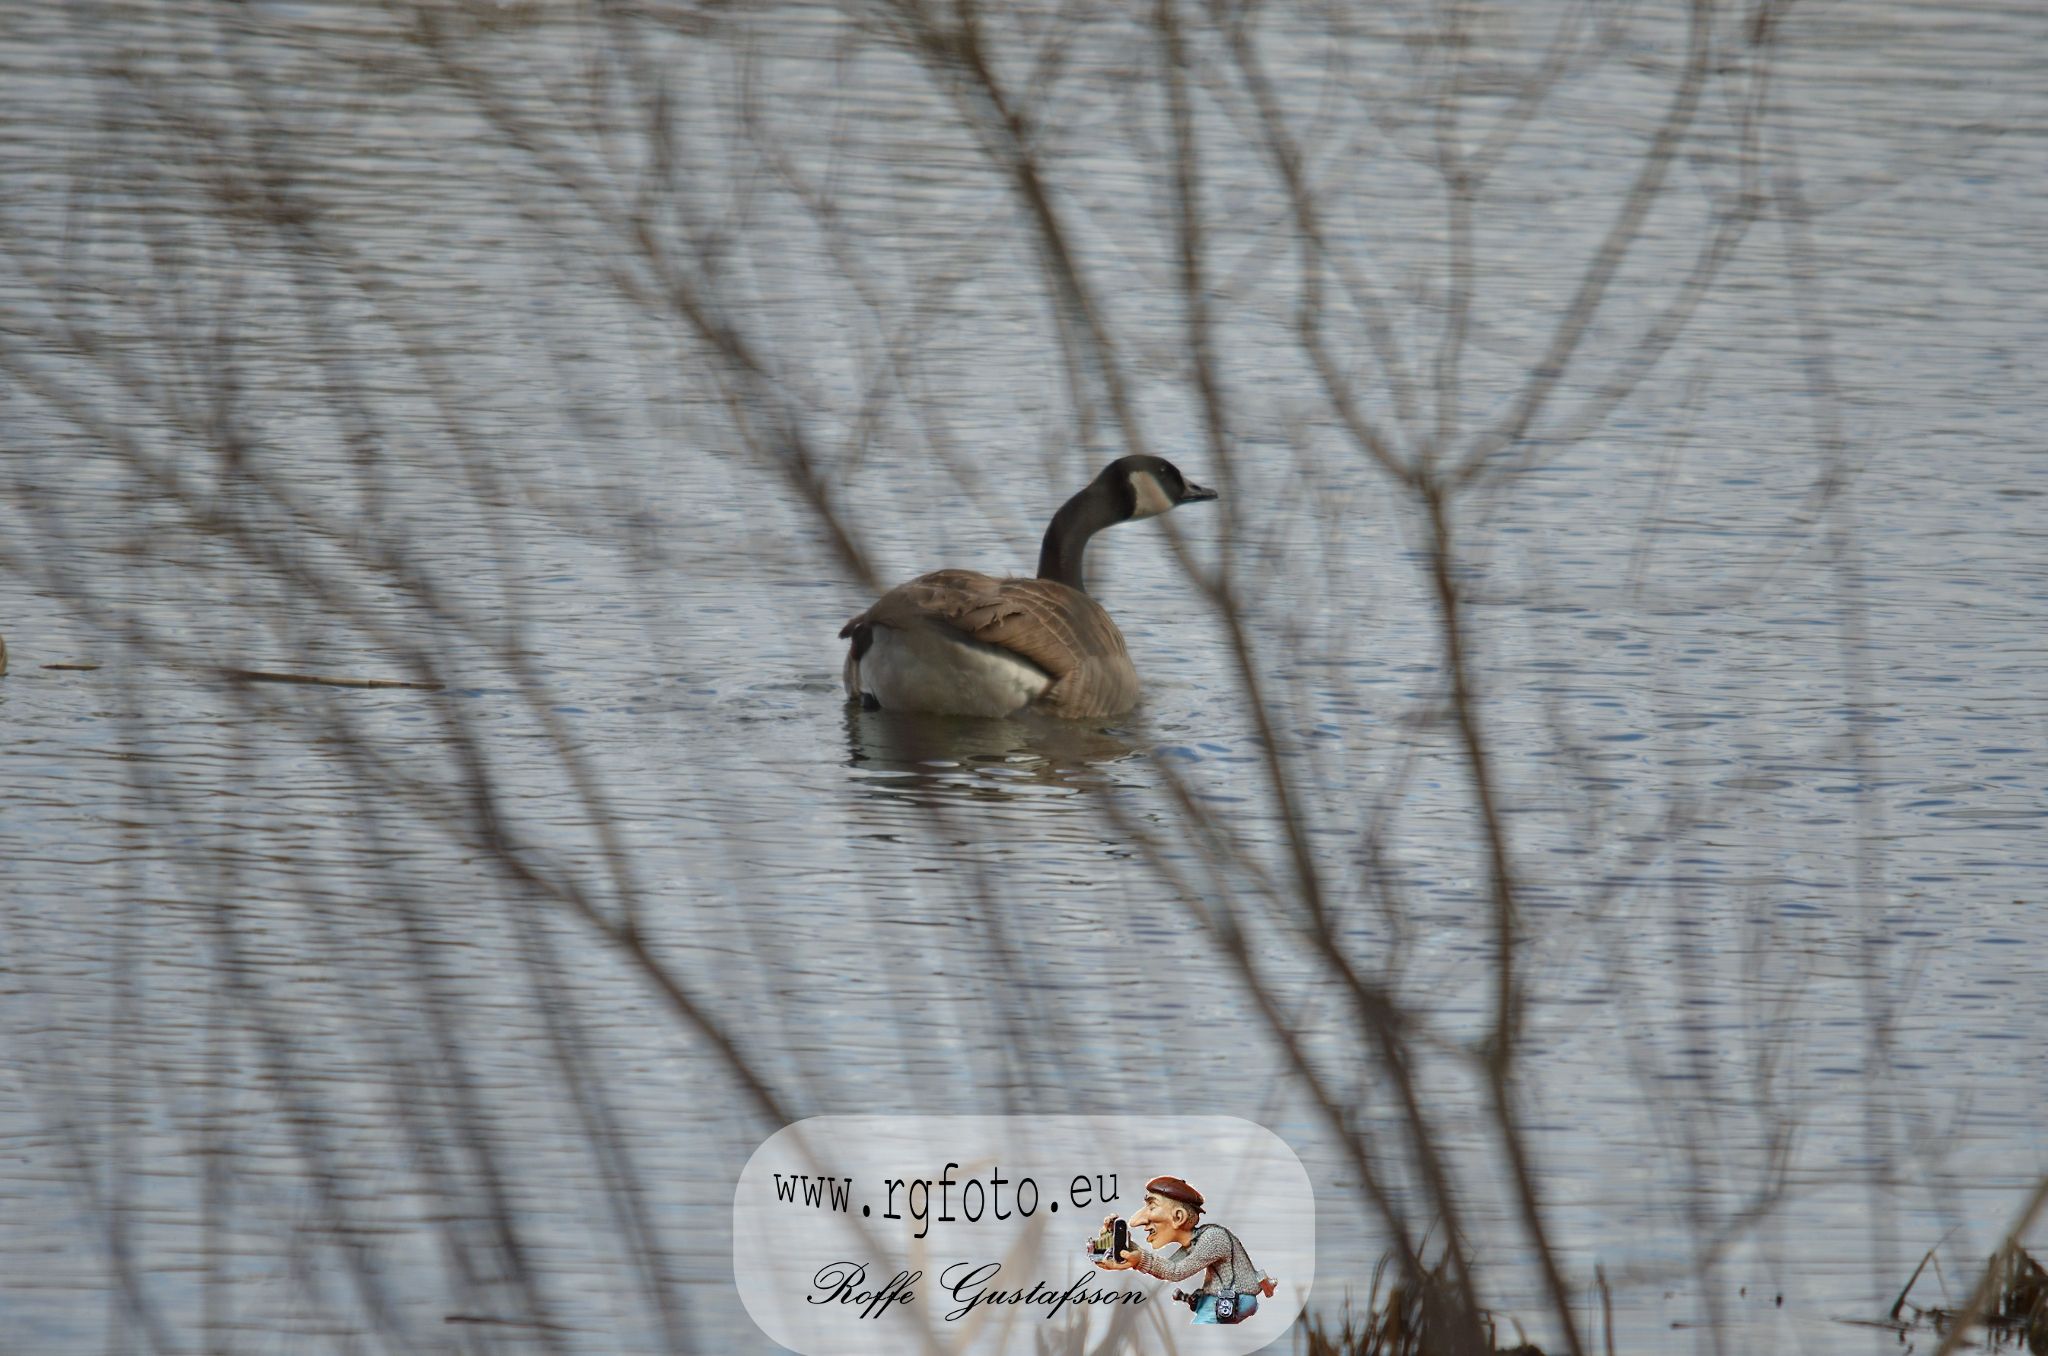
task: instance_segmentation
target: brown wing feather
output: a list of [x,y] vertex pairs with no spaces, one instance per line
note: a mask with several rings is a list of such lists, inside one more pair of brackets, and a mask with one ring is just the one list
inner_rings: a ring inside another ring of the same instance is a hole
[[1057,582],[1033,578],[997,578],[966,570],[942,570],[921,576],[891,591],[844,629],[841,636],[858,637],[863,628],[877,625],[898,629],[929,623],[943,624],[975,640],[1009,650],[1044,670],[1055,682],[1037,703],[1064,717],[1096,717],[1120,714],[1137,699],[1137,681],[1122,635],[1106,611],[1087,594]]

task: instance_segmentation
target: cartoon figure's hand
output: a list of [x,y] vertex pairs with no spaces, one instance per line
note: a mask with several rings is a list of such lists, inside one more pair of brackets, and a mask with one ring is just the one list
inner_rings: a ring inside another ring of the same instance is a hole
[[1138,1254],[1134,1251],[1127,1251],[1120,1255],[1123,1260],[1117,1261],[1106,1259],[1098,1261],[1094,1264],[1100,1269],[1110,1271],[1126,1270],[1133,1269]]
[[1270,1276],[1262,1278],[1260,1287],[1266,1298],[1271,1299],[1277,1291],[1277,1279]]

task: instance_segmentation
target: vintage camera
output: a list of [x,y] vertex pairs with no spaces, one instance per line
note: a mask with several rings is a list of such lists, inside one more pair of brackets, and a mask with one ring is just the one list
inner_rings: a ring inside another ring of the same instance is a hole
[[1128,1224],[1122,1217],[1115,1217],[1091,1242],[1088,1250],[1090,1256],[1098,1260],[1121,1261],[1122,1253],[1130,1249]]
[[1222,1295],[1217,1298],[1215,1306],[1215,1314],[1219,1322],[1227,1322],[1233,1319],[1236,1312],[1236,1299],[1234,1295]]

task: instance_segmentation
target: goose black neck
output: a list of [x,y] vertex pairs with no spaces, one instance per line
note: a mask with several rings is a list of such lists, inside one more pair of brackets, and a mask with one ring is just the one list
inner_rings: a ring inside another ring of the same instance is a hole
[[1086,593],[1082,558],[1089,539],[1099,530],[1125,520],[1128,516],[1128,506],[1121,502],[1113,486],[1099,479],[1069,499],[1055,515],[1044,536],[1037,574],[1039,578],[1055,581]]

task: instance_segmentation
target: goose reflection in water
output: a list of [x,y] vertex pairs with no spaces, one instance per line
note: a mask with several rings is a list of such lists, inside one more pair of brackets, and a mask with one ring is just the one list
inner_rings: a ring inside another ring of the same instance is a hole
[[845,715],[849,766],[863,774],[860,784],[874,796],[911,799],[921,803],[1029,800],[1072,795],[1115,783],[1114,765],[1142,757],[1142,747],[1120,733],[1082,723],[1027,715],[1001,719],[915,715],[849,706]]

